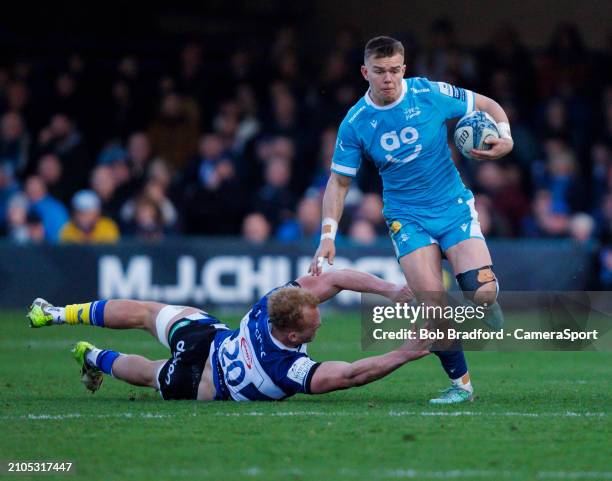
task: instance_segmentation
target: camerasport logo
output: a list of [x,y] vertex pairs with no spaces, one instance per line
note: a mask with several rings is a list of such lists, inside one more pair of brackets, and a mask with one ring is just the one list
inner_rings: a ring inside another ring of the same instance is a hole
[[251,369],[252,365],[252,356],[249,349],[248,344],[245,338],[243,337],[242,337],[240,342],[242,351],[244,356],[244,359],[248,368]]

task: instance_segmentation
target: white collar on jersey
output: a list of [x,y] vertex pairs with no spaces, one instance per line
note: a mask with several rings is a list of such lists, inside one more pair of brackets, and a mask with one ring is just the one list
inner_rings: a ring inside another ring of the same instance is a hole
[[379,110],[385,110],[390,109],[398,105],[404,98],[408,90],[407,85],[407,80],[403,78],[402,83],[402,92],[400,96],[397,100],[390,104],[383,106],[376,105],[372,100],[370,96],[370,90],[369,88],[364,97],[367,104],[372,107]]
[[270,336],[270,338],[275,345],[277,347],[281,349],[293,351],[298,352],[300,351],[301,345],[297,347],[290,347],[285,345],[278,340],[272,335],[271,328],[271,324],[272,323],[268,322],[268,332]]

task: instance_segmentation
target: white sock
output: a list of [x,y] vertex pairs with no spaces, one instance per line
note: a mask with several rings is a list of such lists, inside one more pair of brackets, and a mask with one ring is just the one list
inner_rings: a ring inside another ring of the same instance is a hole
[[65,323],[66,319],[65,308],[63,307],[57,307],[53,306],[45,309],[45,312],[52,315],[53,317],[53,323],[56,324],[61,324]]
[[462,377],[455,379],[451,380],[452,384],[455,386],[465,390],[471,393],[473,393],[473,387],[470,379],[469,372],[466,372]]
[[96,366],[96,363],[98,355],[102,352],[102,350],[97,348],[92,348],[86,355],[86,361],[92,366]]

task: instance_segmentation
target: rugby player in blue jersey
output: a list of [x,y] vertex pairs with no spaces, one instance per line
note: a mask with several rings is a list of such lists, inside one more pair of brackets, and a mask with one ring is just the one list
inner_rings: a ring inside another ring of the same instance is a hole
[[[310,267],[310,272],[316,276],[321,274],[324,258],[332,265],[335,254],[334,240],[351,180],[356,176],[362,159],[373,162],[378,167],[383,183],[383,210],[397,258],[408,283],[421,301],[435,305],[444,305],[444,291],[441,263],[443,253],[450,262],[460,287],[468,300],[487,307],[486,323],[496,329],[502,328],[503,316],[497,302],[498,283],[492,269],[492,261],[479,225],[473,194],[465,187],[453,162],[447,142],[447,120],[464,116],[475,109],[489,113],[497,123],[501,138],[488,138],[489,150],[472,150],[472,156],[479,160],[497,159],[509,153],[513,147],[508,118],[498,103],[487,97],[446,83],[420,78],[405,78],[404,50],[401,42],[389,37],[375,37],[366,44],[361,74],[369,84],[369,90],[349,111],[340,125],[328,183],[324,194],[322,211],[323,217],[321,241]],[[430,402],[437,404],[459,403],[473,399],[473,389],[464,355],[459,345],[450,350],[436,352],[451,381],[451,387]]]
[[81,324],[116,329],[144,329],[172,351],[170,359],[150,360],[142,356],[99,349],[85,340],[76,344],[72,353],[81,367],[82,381],[91,392],[98,390],[106,373],[136,386],[151,387],[159,391],[163,399],[259,401],[284,399],[297,393],[318,394],[367,384],[387,375],[408,362],[427,356],[426,343],[418,340],[408,341],[398,350],[352,362],[332,361],[316,362],[307,355],[306,345],[313,340],[322,322],[317,305],[345,289],[382,295],[394,302],[406,302],[414,298],[409,288],[390,283],[369,274],[350,270],[344,270],[315,277],[304,276],[267,294],[258,301],[241,321],[239,328],[232,330],[216,318],[197,308],[128,300],[103,300],[60,307],[53,306],[43,299],[35,299],[27,315],[32,327],[66,324],[73,325]]

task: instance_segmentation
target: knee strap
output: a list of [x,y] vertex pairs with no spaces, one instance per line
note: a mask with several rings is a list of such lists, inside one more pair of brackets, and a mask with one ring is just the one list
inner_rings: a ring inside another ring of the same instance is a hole
[[490,282],[495,282],[497,287],[497,279],[492,269],[492,265],[488,265],[459,274],[456,277],[459,286],[463,292],[464,297],[473,302],[474,300],[475,292],[482,286]]

